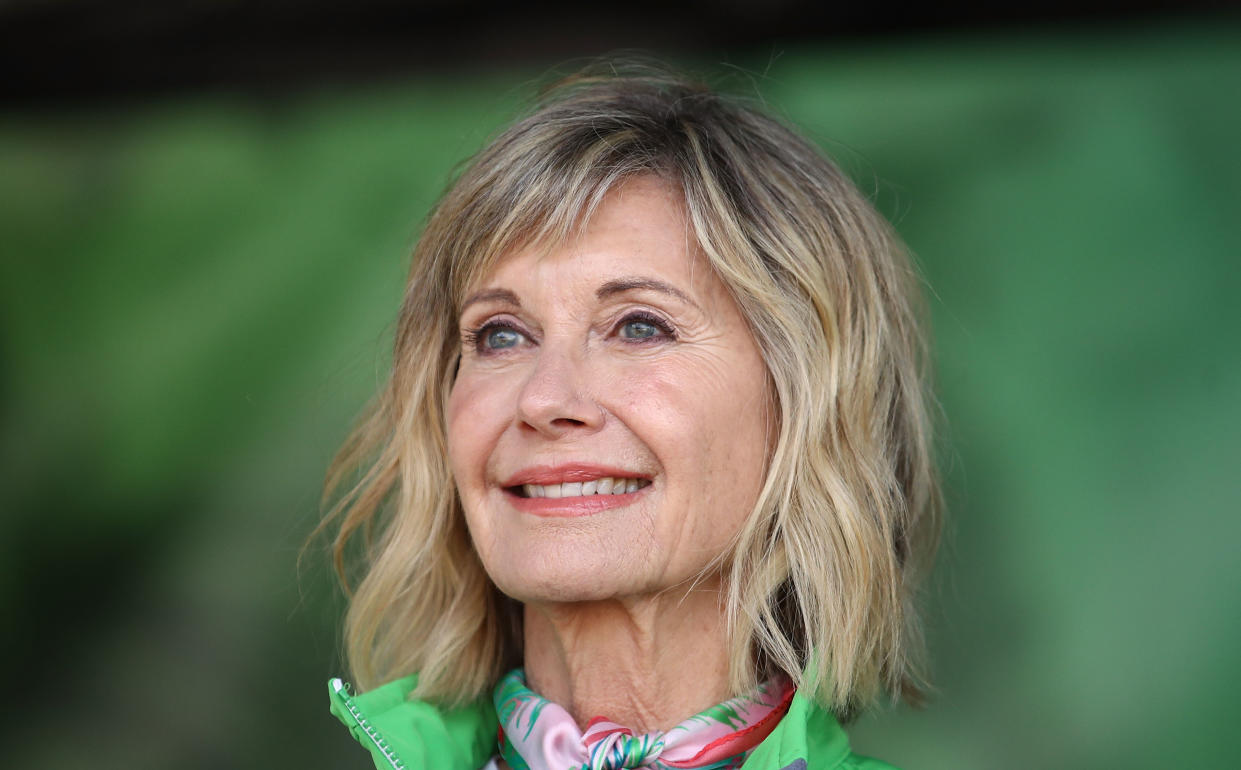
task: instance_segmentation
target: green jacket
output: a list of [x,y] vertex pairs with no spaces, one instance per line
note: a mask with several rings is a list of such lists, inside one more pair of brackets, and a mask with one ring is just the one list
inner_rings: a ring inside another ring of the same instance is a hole
[[[480,770],[495,752],[498,726],[493,706],[487,700],[459,709],[441,710],[425,702],[407,698],[416,683],[416,675],[397,680],[355,697],[340,679],[330,680],[331,711],[348,727],[356,740],[369,750],[379,770]],[[895,770],[887,763],[853,754],[843,730],[832,715],[796,693],[786,716],[744,763],[744,770]]]

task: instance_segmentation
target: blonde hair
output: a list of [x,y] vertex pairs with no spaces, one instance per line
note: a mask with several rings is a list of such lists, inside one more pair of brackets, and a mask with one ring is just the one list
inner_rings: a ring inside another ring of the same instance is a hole
[[775,671],[785,671],[808,694],[846,717],[884,692],[915,702],[921,695],[915,585],[929,563],[938,530],[939,494],[932,449],[918,277],[898,237],[840,170],[807,141],[760,111],[659,69],[610,65],[559,82],[465,166],[433,210],[417,246],[398,322],[391,378],[369,413],[338,454],[328,475],[329,522],[340,521],[333,552],[343,580],[354,542],[362,542],[364,577],[353,593],[346,619],[346,650],[356,681],[362,689],[419,670],[417,696],[458,703],[486,694],[507,668],[521,663],[521,608],[494,588],[472,547],[447,461],[444,412],[459,353],[458,310],[466,289],[502,255],[526,243],[570,237],[610,189],[636,175],[654,175],[680,192],[700,249],[739,303],[764,357],[778,414],[778,432],[762,492],[725,565],[732,688],[740,693]]

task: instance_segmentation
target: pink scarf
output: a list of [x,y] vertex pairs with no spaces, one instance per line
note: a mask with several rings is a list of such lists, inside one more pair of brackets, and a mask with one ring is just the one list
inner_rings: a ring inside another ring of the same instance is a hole
[[566,710],[531,691],[526,683],[523,669],[518,669],[505,676],[496,689],[494,700],[500,723],[499,743],[501,755],[513,770],[621,770],[627,768],[651,768],[657,770],[729,770],[740,767],[748,752],[770,734],[788,709],[795,691],[790,680],[783,675],[767,682],[750,695],[735,698],[710,708],[666,731],[637,735],[627,728],[598,716],[590,721],[583,733]]

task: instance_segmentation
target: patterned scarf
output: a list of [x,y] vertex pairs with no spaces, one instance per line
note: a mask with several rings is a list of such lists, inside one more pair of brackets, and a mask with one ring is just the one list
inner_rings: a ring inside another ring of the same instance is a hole
[[763,684],[751,695],[734,698],[704,711],[665,732],[636,735],[630,729],[597,716],[589,722],[583,734],[567,711],[528,689],[523,669],[515,670],[502,679],[495,692],[494,701],[500,722],[499,741],[500,754],[513,770],[620,770],[630,768],[651,768],[655,770],[729,770],[740,767],[748,752],[770,734],[788,709],[795,691],[790,680],[782,675]]

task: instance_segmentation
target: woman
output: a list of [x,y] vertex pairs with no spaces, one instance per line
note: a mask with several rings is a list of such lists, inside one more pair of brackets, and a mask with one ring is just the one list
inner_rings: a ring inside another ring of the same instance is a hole
[[360,695],[333,679],[332,708],[383,768],[781,768],[884,767],[852,754],[839,724],[886,692],[911,702],[920,698],[913,585],[929,560],[937,527],[937,484],[930,448],[915,274],[895,235],[845,177],[809,143],[764,114],[664,72],[609,69],[565,80],[471,161],[437,204],[414,254],[388,387],[334,464],[329,491],[357,468],[362,478],[338,496],[337,568],[360,535],[365,576],[351,597],[345,639]]

